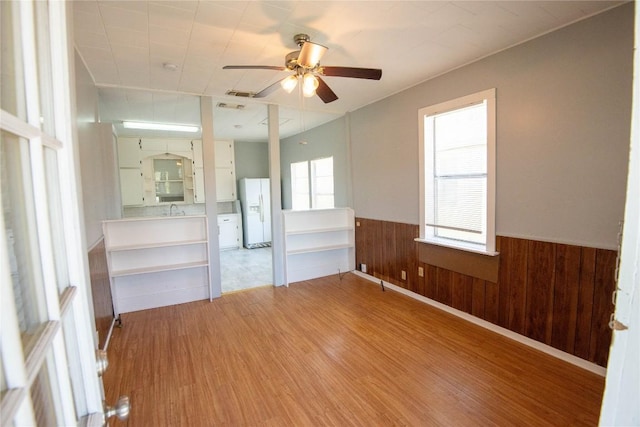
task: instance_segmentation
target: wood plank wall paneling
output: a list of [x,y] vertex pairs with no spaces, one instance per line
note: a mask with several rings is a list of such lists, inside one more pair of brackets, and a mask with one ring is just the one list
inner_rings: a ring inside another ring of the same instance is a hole
[[[418,260],[418,244],[414,240],[419,234],[419,226],[361,218],[356,218],[360,225],[356,227],[356,258],[357,268],[363,263],[367,265],[368,274],[473,315],[602,366],[606,366],[612,333],[608,327],[609,316],[615,310],[610,298],[614,289],[615,251],[499,236],[496,243],[500,256],[500,269],[497,284],[423,263]],[[424,268],[424,276],[418,276],[418,267]],[[402,270],[407,272],[406,280],[401,279]]]
[[88,257],[94,312],[99,341],[99,348],[104,348],[106,340],[113,318],[113,309],[105,246],[103,239],[88,252]]

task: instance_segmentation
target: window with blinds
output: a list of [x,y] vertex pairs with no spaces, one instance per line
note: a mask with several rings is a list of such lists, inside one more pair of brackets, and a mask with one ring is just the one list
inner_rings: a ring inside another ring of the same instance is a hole
[[495,239],[494,213],[495,177],[495,94],[493,90],[483,92],[419,110],[422,157],[421,174],[424,178],[421,211],[421,237],[434,243],[485,252],[493,252]]

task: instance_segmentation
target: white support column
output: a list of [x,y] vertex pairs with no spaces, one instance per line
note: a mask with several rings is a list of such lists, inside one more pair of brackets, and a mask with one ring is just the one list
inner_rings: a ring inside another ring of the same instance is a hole
[[271,202],[272,234],[272,250],[273,282],[274,286],[281,286],[285,284],[284,277],[284,251],[283,236],[281,182],[280,157],[279,122],[279,110],[277,105],[268,104],[269,154],[269,159]]
[[205,207],[207,218],[209,246],[209,269],[210,299],[216,298],[221,296],[221,272],[217,217],[217,202],[215,168],[215,145],[213,123],[213,98],[204,96],[200,98],[201,102],[202,147],[204,178],[205,202]]

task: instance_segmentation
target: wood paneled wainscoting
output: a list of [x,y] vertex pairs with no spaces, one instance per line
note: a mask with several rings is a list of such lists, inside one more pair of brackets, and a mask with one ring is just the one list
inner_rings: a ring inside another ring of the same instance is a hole
[[92,294],[94,312],[99,341],[99,346],[102,350],[105,347],[106,341],[113,319],[113,309],[110,284],[104,239],[100,239],[88,252],[88,256]]
[[[612,334],[608,326],[609,316],[613,311],[612,296],[615,286],[614,276],[616,251],[498,236],[496,244],[500,253],[498,278],[496,282],[483,280],[421,262],[418,256],[418,243],[413,240],[419,236],[419,226],[356,217],[356,268],[365,263],[368,274],[538,341],[601,366],[606,366]],[[425,273],[421,278],[418,274],[418,267],[422,267]],[[406,280],[402,280],[402,271],[406,271]]]

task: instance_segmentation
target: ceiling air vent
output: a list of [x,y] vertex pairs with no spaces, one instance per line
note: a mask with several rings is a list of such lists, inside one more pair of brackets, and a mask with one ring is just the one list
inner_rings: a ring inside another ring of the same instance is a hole
[[243,110],[245,107],[245,105],[241,104],[237,104],[220,102],[220,103],[217,104],[218,109],[219,108],[234,109],[239,110]]
[[232,90],[228,90],[226,93],[226,95],[236,96],[240,97],[253,98],[255,95],[255,93],[251,92],[242,91]]

